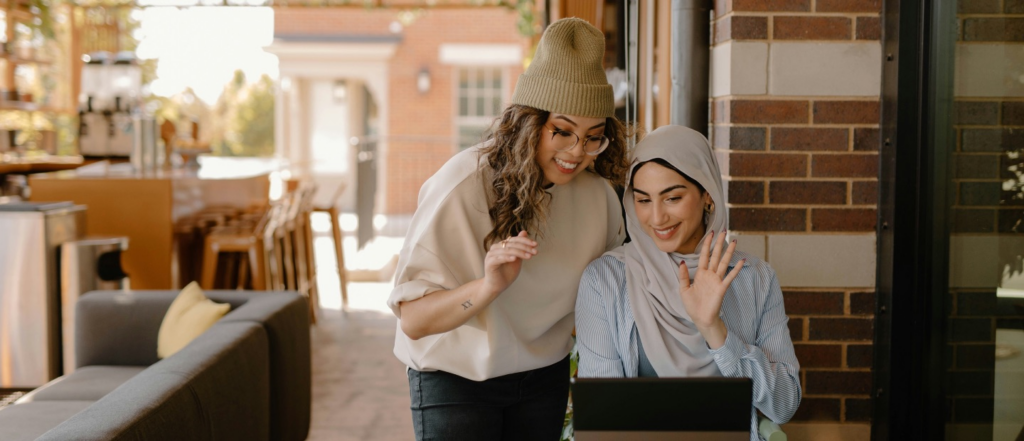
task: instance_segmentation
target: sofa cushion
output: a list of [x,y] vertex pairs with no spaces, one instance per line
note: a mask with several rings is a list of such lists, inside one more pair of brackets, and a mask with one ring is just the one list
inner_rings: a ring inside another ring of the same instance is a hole
[[247,440],[260,441],[269,439],[269,366],[267,337],[262,327],[254,323],[218,323],[174,355],[154,364],[84,410],[43,435],[41,441],[70,440],[145,440],[149,441],[174,440]]
[[0,410],[0,440],[9,441],[28,441],[35,440],[53,427],[83,410],[93,403],[93,401],[39,401],[7,406]]
[[148,375],[140,374],[106,396],[42,434],[36,441],[76,440],[80,441],[147,440],[209,440],[209,431],[198,402],[191,395],[184,380],[178,375]]
[[98,400],[145,369],[145,367],[133,366],[88,366],[79,369],[72,373],[56,379],[20,398],[17,402],[22,403],[37,401],[94,401]]
[[78,367],[94,365],[148,366],[158,361],[157,354],[157,335],[162,320],[177,293],[170,291],[159,293],[150,292],[94,291],[81,296],[75,305],[75,362]]
[[311,353],[309,311],[306,297],[294,292],[263,292],[207,291],[208,296],[215,301],[237,305],[245,302],[244,307],[237,307],[221,319],[221,323],[246,322],[261,323],[267,332],[270,343],[271,391],[271,439],[288,441],[305,440],[309,432],[311,409]]
[[197,282],[193,281],[183,288],[171,304],[162,322],[158,332],[157,349],[157,357],[166,358],[178,351],[212,326],[231,309],[230,305],[216,303],[207,298]]

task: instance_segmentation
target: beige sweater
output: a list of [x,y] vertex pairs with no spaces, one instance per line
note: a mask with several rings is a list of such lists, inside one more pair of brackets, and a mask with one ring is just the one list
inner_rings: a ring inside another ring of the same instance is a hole
[[[493,302],[466,323],[451,331],[413,341],[404,334],[399,323],[394,351],[397,357],[411,368],[423,371],[441,370],[477,381],[548,366],[564,358],[571,348],[575,301],[580,278],[587,265],[605,252],[620,245],[625,236],[618,197],[605,179],[585,171],[566,185],[552,187],[547,219],[536,256],[525,262],[518,279]],[[458,153],[422,186],[417,209],[400,255],[395,284],[387,304],[401,320],[399,302],[415,300],[438,290],[449,290],[483,277],[485,252],[482,243],[493,227],[488,213],[482,173],[478,168],[478,147]],[[529,237],[537,239],[535,231]]]

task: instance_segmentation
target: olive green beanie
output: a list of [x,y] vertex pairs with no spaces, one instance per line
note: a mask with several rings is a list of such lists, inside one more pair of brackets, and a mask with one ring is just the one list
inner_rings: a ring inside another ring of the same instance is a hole
[[519,77],[511,100],[513,104],[523,105],[554,113],[586,117],[612,117],[614,113],[614,99],[612,86],[608,82],[602,65],[605,49],[605,40],[602,32],[586,21],[578,18],[565,18],[552,23],[545,31],[540,41],[533,60],[525,72]]

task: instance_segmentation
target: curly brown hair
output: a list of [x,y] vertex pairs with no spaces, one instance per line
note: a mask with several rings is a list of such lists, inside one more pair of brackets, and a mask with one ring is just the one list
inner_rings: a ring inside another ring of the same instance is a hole
[[[546,207],[550,196],[544,189],[544,174],[535,159],[543,128],[548,120],[550,112],[522,105],[508,106],[492,127],[492,133],[479,152],[487,157],[481,164],[481,168],[489,168],[490,179],[485,179],[484,185],[492,184],[494,189],[486,192],[491,196],[488,212],[494,227],[484,240],[483,245],[485,252],[494,243],[525,230],[540,237],[544,235],[540,226],[544,224]],[[627,129],[618,119],[609,117],[605,127],[605,134],[609,139],[609,146],[595,159],[588,171],[605,178],[618,190],[622,189],[629,165],[626,145]]]

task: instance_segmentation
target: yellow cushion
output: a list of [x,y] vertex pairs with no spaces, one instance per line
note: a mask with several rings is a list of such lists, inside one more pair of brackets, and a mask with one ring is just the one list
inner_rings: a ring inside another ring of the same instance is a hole
[[161,324],[158,334],[158,358],[165,358],[175,353],[204,332],[231,309],[229,304],[218,304],[207,298],[197,283],[193,281],[183,289],[171,304]]

